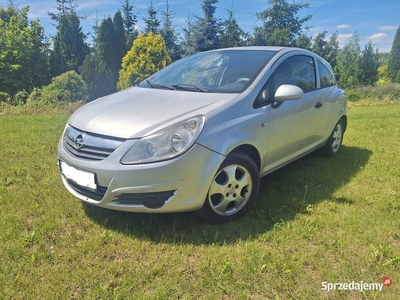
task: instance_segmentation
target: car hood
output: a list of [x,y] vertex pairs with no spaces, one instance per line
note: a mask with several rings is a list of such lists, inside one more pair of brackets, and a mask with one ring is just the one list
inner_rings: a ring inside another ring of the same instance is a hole
[[207,93],[180,91],[174,91],[146,88],[132,87],[127,89],[104,97],[85,105],[79,109],[72,115],[68,121],[70,125],[84,131],[102,135],[117,137],[126,139],[131,138],[139,138],[150,134],[164,127],[199,114],[205,114],[210,111],[213,110],[238,96],[238,94]]

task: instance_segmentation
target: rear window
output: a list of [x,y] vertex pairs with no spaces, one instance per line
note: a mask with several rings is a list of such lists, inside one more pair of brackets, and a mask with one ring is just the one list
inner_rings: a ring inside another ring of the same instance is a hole
[[331,70],[326,66],[322,62],[318,61],[318,64],[320,76],[320,84],[321,88],[329,87],[332,86],[336,85],[336,81],[334,76]]

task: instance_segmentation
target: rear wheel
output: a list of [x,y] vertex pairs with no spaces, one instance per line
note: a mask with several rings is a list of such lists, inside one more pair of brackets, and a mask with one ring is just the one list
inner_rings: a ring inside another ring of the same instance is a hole
[[237,218],[242,217],[254,203],[258,195],[260,182],[259,171],[253,160],[247,155],[239,153],[234,153],[227,157],[218,170],[212,181],[204,204],[202,208],[199,212],[200,216],[206,221],[212,223],[219,223],[228,221]]
[[343,138],[345,126],[344,128],[344,120],[340,119],[333,130],[329,138],[323,148],[325,154],[332,157],[337,155],[342,145]]

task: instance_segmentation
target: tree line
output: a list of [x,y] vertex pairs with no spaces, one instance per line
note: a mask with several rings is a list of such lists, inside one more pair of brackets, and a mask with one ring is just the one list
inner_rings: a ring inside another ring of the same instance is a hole
[[131,0],[121,0],[121,7],[111,16],[100,19],[95,19],[90,36],[85,35],[80,24],[83,17],[77,11],[77,0],[56,0],[55,12],[48,12],[57,29],[55,36],[49,38],[38,20],[28,20],[29,7],[19,8],[13,0],[8,0],[8,7],[0,7],[0,102],[6,98],[24,102],[30,94],[40,94],[51,101],[78,100],[86,95],[91,100],[137,83],[166,65],[185,56],[199,52],[226,47],[258,45],[299,47],[310,50],[326,59],[332,65],[340,85],[345,88],[352,88],[363,85],[381,85],[400,81],[400,26],[396,33],[390,53],[379,53],[370,41],[361,50],[359,34],[355,32],[350,41],[340,49],[337,33],[329,34],[326,30],[312,37],[306,35],[313,15],[299,16],[299,11],[310,9],[310,4],[305,2],[293,2],[285,0],[268,0],[266,9],[255,13],[261,25],[255,26],[252,33],[245,32],[240,26],[233,10],[228,10],[226,19],[217,18],[216,13],[218,0],[200,0],[202,14],[189,17],[184,28],[179,33],[173,23],[175,14],[171,9],[167,0],[165,10],[157,10],[152,0],[147,5],[146,15],[142,17],[145,25],[142,31],[138,29],[138,15]]

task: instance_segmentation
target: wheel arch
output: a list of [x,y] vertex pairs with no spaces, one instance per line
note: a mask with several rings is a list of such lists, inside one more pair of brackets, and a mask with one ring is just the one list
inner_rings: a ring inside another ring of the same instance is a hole
[[343,132],[345,132],[347,127],[347,117],[348,116],[344,115],[338,120],[343,120],[343,126],[344,124]]
[[228,156],[234,153],[241,153],[245,154],[251,158],[253,160],[257,167],[260,172],[261,166],[261,158],[259,152],[253,145],[248,144],[244,144],[239,146],[238,146],[231,151],[227,156]]

